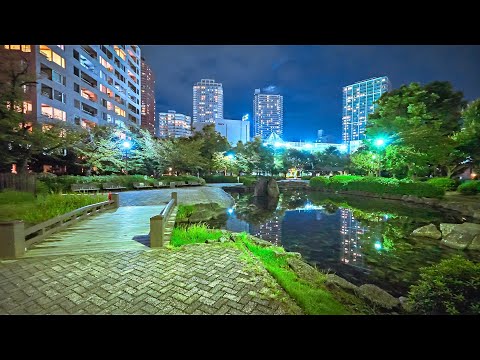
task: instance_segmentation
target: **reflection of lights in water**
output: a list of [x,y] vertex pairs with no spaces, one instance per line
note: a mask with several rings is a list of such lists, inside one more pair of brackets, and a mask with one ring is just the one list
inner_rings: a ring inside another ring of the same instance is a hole
[[230,208],[226,211],[230,214],[233,214],[233,210],[234,212],[233,208]]
[[380,250],[382,247],[382,245],[380,241],[376,241],[374,245],[374,246],[376,250]]
[[315,209],[315,206],[309,201],[307,201],[304,206],[304,210],[310,210]]

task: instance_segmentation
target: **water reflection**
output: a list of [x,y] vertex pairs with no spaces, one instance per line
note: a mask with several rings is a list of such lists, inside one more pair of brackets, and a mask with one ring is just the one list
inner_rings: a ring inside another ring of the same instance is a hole
[[281,193],[280,199],[256,198],[247,194],[232,193],[236,203],[233,213],[211,225],[239,232],[244,231],[277,245],[281,245],[288,251],[299,251],[305,260],[323,269],[330,269],[355,284],[373,283],[398,296],[406,294],[410,285],[418,279],[418,268],[433,264],[454,254],[460,254],[476,261],[480,260],[480,255],[441,247],[438,241],[432,240],[415,241],[409,237],[410,232],[417,227],[430,223],[438,224],[442,222],[462,222],[452,214],[445,214],[433,209],[403,204],[393,201],[316,193]]
[[340,209],[341,223],[341,227],[340,232],[343,249],[341,257],[341,262],[345,264],[351,264],[349,265],[364,267],[364,264],[361,250],[362,248],[360,241],[360,236],[364,234],[366,230],[354,217],[351,210],[347,209]]

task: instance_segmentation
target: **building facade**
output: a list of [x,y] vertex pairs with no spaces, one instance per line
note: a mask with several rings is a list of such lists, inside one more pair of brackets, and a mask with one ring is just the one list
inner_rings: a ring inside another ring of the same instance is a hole
[[166,113],[158,113],[158,128],[157,137],[162,138],[172,138],[187,137],[191,136],[192,132],[191,123],[191,117],[183,114],[177,113],[173,110],[170,110]]
[[2,45],[2,51],[16,51],[24,53],[28,59],[30,67],[36,76],[37,85],[25,95],[26,116],[39,121],[48,121],[55,120],[64,121],[87,127],[110,124],[123,128],[138,127],[141,123],[141,105],[140,48],[135,45]]
[[223,87],[221,83],[217,83],[212,79],[202,79],[201,81],[196,83],[193,87],[193,122],[208,123],[214,123],[218,120],[223,119]]
[[239,140],[244,144],[250,141],[250,124],[248,120],[247,121],[227,119],[223,119],[215,122],[215,130],[221,134],[222,136],[226,137],[231,146],[236,146]]
[[260,89],[255,89],[253,105],[254,123],[254,136],[260,136],[262,140],[267,139],[273,132],[282,137],[283,133],[283,95],[265,94],[261,93]]
[[271,134],[268,138],[264,140],[263,144],[266,146],[270,146],[274,148],[279,148],[294,149],[302,151],[317,152],[324,152],[327,148],[332,147],[336,148],[340,153],[346,153],[348,149],[348,145],[341,143],[314,142],[292,141],[285,141],[279,136],[275,133],[271,133]]
[[382,94],[391,90],[391,84],[387,76],[382,76],[365,80],[343,87],[343,101],[342,124],[342,139],[344,143],[349,145],[349,151],[354,152],[365,138],[365,130],[368,119],[368,115],[374,112],[378,105],[375,102],[380,98]]
[[155,88],[155,79],[154,74],[150,66],[146,63],[144,58],[142,56],[141,61],[141,127],[149,131],[153,136],[156,132],[156,111]]

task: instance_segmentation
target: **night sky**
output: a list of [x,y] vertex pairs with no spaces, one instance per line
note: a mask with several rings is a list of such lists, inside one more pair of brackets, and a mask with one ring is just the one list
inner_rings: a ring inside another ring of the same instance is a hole
[[367,78],[387,75],[395,88],[414,81],[424,84],[433,80],[450,81],[455,89],[463,91],[467,101],[480,97],[480,45],[443,45],[381,46],[285,45],[230,45],[226,46],[214,45],[203,46],[195,45],[142,45],[142,54],[153,69],[156,79],[156,90],[157,112],[172,110],[192,116],[192,85],[205,77],[223,83],[224,95],[224,118],[239,119],[246,113],[252,115],[254,88],[273,89],[284,96],[284,140],[316,140],[317,129],[323,129],[337,141],[341,140],[342,87]]

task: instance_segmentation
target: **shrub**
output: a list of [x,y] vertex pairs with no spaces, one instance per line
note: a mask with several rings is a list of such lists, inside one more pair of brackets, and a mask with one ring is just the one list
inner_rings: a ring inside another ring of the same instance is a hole
[[327,177],[322,176],[318,176],[316,177],[312,177],[309,182],[311,188],[318,189],[324,189],[328,188],[329,182],[330,184],[330,179]]
[[37,195],[40,194],[48,194],[50,191],[49,187],[42,181],[37,179],[36,182],[36,187],[35,191]]
[[444,190],[445,191],[455,191],[457,187],[457,185],[456,181],[450,178],[446,177],[438,177],[436,178],[432,178],[428,180],[427,179],[427,183],[431,184],[440,188]]
[[430,267],[422,268],[420,275],[421,278],[416,285],[411,286],[409,294],[409,301],[412,305],[414,312],[424,314],[480,314],[480,264],[468,260],[460,256],[456,256],[450,259],[443,260],[439,263]]
[[458,186],[457,190],[461,193],[465,195],[472,195],[476,194],[480,192],[480,181],[470,180],[472,181],[467,181]]
[[[207,175],[203,178],[205,178],[206,183],[237,183],[238,179],[237,176],[212,175]],[[252,184],[256,182],[257,178],[254,176],[240,176],[239,181],[240,179],[240,182],[247,186]]]
[[67,176],[49,177],[42,177],[42,181],[48,188],[49,192],[60,193],[71,192],[71,184],[82,183],[96,183],[100,185],[101,183],[110,182],[118,184],[127,187],[127,189],[133,189],[133,182],[142,182],[151,184],[156,180],[169,182],[172,181],[199,181],[203,184],[205,184],[205,180],[194,176],[162,176],[155,179],[151,177],[146,177],[143,175],[113,175],[91,176],[77,176],[65,175]]
[[32,202],[36,199],[35,198],[33,194],[28,192],[23,192],[7,189],[1,192],[0,193],[0,205],[6,204],[7,205],[12,205],[20,203],[28,202]]
[[444,194],[444,190],[431,184],[423,182],[405,181],[392,178],[374,177],[368,177],[344,175],[340,175],[329,178],[323,177],[315,177],[310,180],[310,186],[315,189],[327,189],[335,191],[357,191],[381,194],[402,195],[412,195],[420,197],[442,197]]

